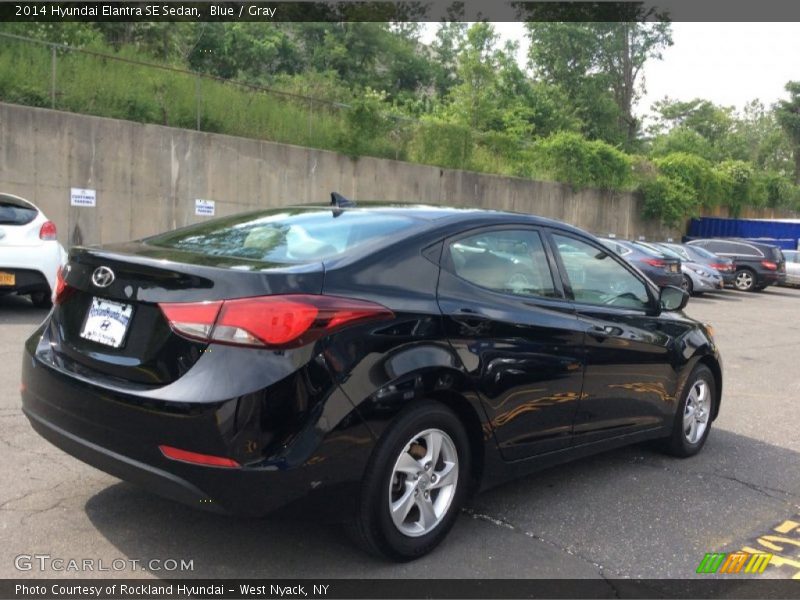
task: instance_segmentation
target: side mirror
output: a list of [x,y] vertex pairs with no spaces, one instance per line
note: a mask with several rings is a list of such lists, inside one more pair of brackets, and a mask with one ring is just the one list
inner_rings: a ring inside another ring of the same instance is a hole
[[674,311],[681,310],[687,305],[689,298],[689,294],[682,289],[675,286],[666,286],[660,290],[659,301],[660,308],[665,311]]

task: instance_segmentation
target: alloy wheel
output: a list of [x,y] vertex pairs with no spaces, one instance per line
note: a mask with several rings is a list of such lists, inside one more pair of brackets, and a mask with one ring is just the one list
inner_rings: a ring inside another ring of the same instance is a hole
[[439,429],[428,429],[416,435],[406,443],[395,463],[389,483],[389,509],[392,520],[396,528],[403,534],[410,537],[418,537],[429,533],[440,524],[449,511],[458,485],[459,463],[455,444],[447,433]]
[[738,289],[742,291],[746,291],[750,290],[753,286],[754,281],[751,273],[747,271],[740,271],[736,274],[735,281],[735,285]]
[[687,441],[691,444],[695,444],[702,439],[708,424],[710,404],[710,393],[709,386],[704,380],[700,379],[693,384],[687,398],[683,419],[683,430]]

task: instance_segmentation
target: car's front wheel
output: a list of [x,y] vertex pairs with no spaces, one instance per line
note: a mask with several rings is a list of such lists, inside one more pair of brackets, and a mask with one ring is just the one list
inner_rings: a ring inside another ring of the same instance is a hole
[[356,541],[367,550],[400,561],[412,560],[428,553],[442,541],[454,523],[468,491],[471,469],[471,458],[467,434],[459,418],[446,406],[433,402],[426,402],[415,406],[399,416],[377,444],[364,475],[355,519],[350,528]]
[[665,442],[665,448],[668,453],[680,457],[688,457],[698,453],[702,448],[709,434],[715,407],[716,389],[716,382],[713,374],[707,366],[700,364],[695,367],[690,375],[683,393],[675,418],[671,435]]

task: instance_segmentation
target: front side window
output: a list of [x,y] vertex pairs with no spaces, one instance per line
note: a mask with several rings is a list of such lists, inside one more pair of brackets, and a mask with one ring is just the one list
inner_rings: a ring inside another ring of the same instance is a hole
[[554,234],[553,238],[568,276],[575,300],[584,303],[638,309],[646,309],[649,305],[650,300],[645,284],[610,256],[608,252],[582,241],[569,237]]
[[498,292],[519,295],[551,297],[560,297],[556,292],[541,238],[538,232],[530,230],[496,230],[461,238],[450,245],[450,253],[454,270],[456,275],[476,285]]

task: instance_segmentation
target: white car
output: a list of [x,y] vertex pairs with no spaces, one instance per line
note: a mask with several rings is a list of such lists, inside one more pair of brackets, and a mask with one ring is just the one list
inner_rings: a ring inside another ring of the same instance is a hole
[[15,195],[0,193],[0,295],[14,293],[22,295],[29,295],[34,305],[38,307],[47,308],[51,306],[59,270],[66,260],[66,252],[56,239],[56,226],[34,205],[28,201]]

